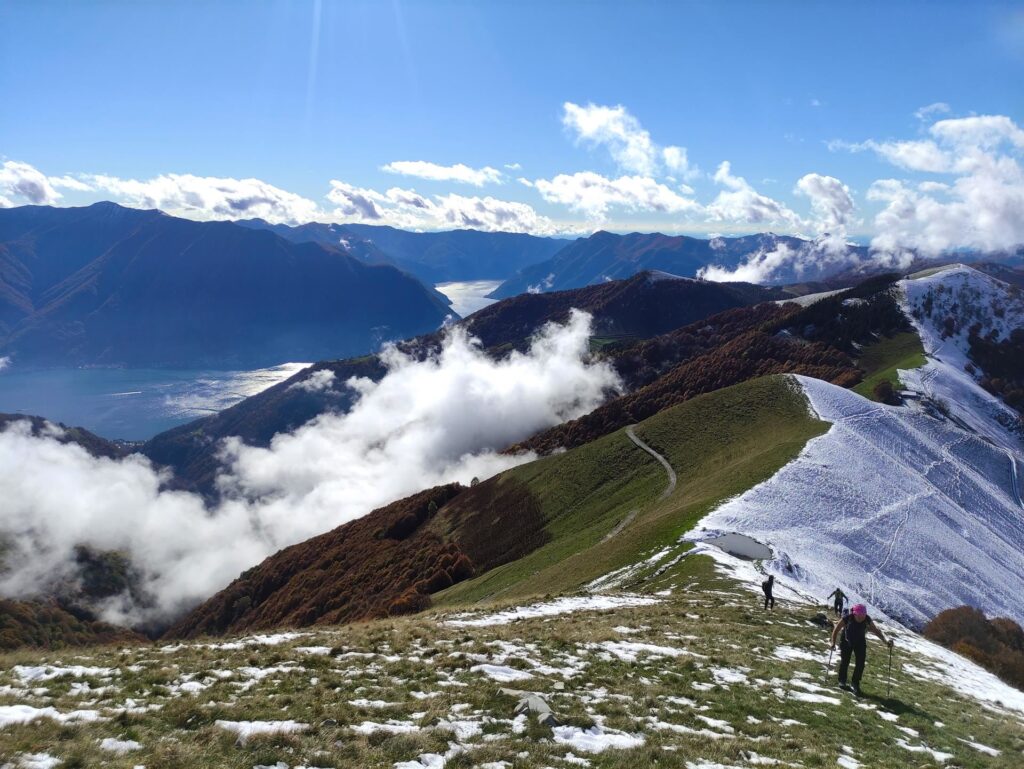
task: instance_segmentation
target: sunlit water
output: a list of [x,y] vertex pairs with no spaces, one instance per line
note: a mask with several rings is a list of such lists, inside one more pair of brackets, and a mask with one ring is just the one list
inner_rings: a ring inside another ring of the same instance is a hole
[[145,440],[164,430],[223,409],[286,379],[309,364],[303,363],[287,363],[275,367],[248,371],[73,368],[20,372],[15,364],[0,372],[0,412],[39,415],[56,422],[82,427],[109,439]]
[[463,318],[497,301],[486,296],[500,285],[503,281],[481,280],[479,281],[467,281],[440,283],[434,287],[452,301],[452,309]]

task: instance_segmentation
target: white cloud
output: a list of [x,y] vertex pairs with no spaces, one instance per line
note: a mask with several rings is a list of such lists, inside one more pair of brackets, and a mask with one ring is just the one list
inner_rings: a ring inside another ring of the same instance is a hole
[[0,356],[0,372],[8,368],[11,364],[11,356]]
[[875,218],[876,233],[871,246],[882,253],[906,260],[912,250],[931,256],[950,250],[966,248],[987,251],[1011,250],[1024,244],[1024,171],[1020,163],[1024,142],[1024,132],[1010,118],[1003,116],[975,116],[938,121],[928,129],[934,140],[915,143],[931,145],[930,155],[943,160],[933,163],[907,163],[905,159],[882,155],[899,167],[945,174],[945,181],[930,180],[916,186],[899,179],[878,179],[868,190],[867,199],[885,205]]
[[0,574],[0,593],[10,596],[33,596],[74,575],[74,545],[128,552],[155,604],[139,607],[126,596],[103,607],[104,618],[116,621],[168,617],[202,600],[272,552],[356,518],[395,499],[440,483],[486,477],[532,458],[528,455],[509,456],[495,452],[539,430],[591,411],[619,381],[610,366],[588,360],[589,316],[574,311],[566,325],[545,327],[527,352],[493,361],[460,329],[449,335],[437,356],[419,362],[391,349],[383,355],[390,372],[378,384],[359,378],[347,382],[359,395],[349,414],[324,414],[290,434],[277,435],[268,448],[248,447],[233,439],[224,447],[227,469],[218,481],[231,495],[216,508],[208,509],[197,495],[161,489],[162,477],[137,455],[122,460],[96,459],[74,444],[60,444],[52,437],[33,437],[23,421],[0,433],[0,530],[11,547],[5,554],[8,570]]
[[634,117],[621,104],[613,107],[590,104],[582,106],[569,102],[564,102],[563,124],[579,141],[595,146],[606,146],[617,164],[625,170],[641,175],[650,176],[657,171],[657,150],[649,134]]
[[661,147],[652,140],[649,133],[631,113],[621,104],[613,107],[591,104],[581,106],[571,102],[564,102],[562,123],[575,139],[592,147],[605,146],[620,169],[628,173],[645,177],[657,176],[664,168],[670,173],[687,178],[697,173],[689,164],[686,149],[678,146]]
[[166,174],[147,180],[124,179],[106,175],[94,175],[87,177],[94,187],[107,191],[133,206],[144,208],[158,208],[172,214],[202,220],[225,219],[261,218],[273,223],[293,224],[314,221],[319,211],[318,206],[312,201],[254,178],[242,179],[197,176],[190,174]]
[[708,217],[713,221],[729,221],[761,225],[768,224],[781,224],[799,228],[802,224],[799,216],[782,203],[759,193],[743,178],[732,174],[730,161],[722,161],[712,179],[728,190],[721,192],[707,208]]
[[460,163],[449,166],[440,165],[426,161],[395,161],[382,166],[382,171],[436,181],[451,181],[468,184],[479,187],[489,183],[500,184],[505,180],[503,174],[497,169],[490,167],[475,169]]
[[698,277],[718,282],[737,281],[763,284],[817,279],[838,269],[857,266],[861,260],[857,253],[847,248],[844,242],[831,238],[820,237],[813,240],[791,243],[781,240],[769,244],[746,257],[743,262],[734,268],[711,265],[698,271]]
[[558,230],[549,219],[539,214],[528,204],[489,197],[469,197],[452,193],[427,197],[409,189],[392,188],[383,193],[368,188],[358,188],[337,180],[331,180],[331,189],[326,198],[338,207],[327,216],[336,221],[364,221],[412,229],[434,229],[469,228],[487,231],[527,232],[540,235],[553,234]]
[[949,144],[962,151],[969,151],[978,149],[991,150],[1006,142],[1018,149],[1024,149],[1024,131],[1007,116],[995,115],[985,115],[941,120],[932,125],[929,131],[934,137]]
[[613,180],[593,172],[586,171],[573,174],[561,174],[550,180],[538,179],[532,183],[546,201],[565,205],[591,219],[602,220],[606,218],[610,209],[617,208],[633,211],[651,211],[665,213],[695,212],[700,210],[700,206],[693,200],[650,177],[640,176],[622,176]]
[[322,369],[312,373],[311,375],[302,380],[291,385],[288,390],[298,390],[311,393],[324,392],[334,389],[335,379],[335,372],[328,369]]
[[687,175],[690,171],[687,152],[685,148],[673,146],[669,146],[662,149],[662,158],[665,166],[668,171],[673,174]]
[[50,178],[29,164],[17,161],[4,161],[0,167],[0,206],[11,206],[26,203],[37,205],[54,205],[63,197],[55,188],[66,178]]
[[827,235],[827,240],[834,248],[845,248],[845,241],[856,207],[848,187],[834,177],[810,172],[797,181],[795,192],[810,199],[815,228],[820,235]]
[[944,102],[936,102],[920,108],[914,112],[914,116],[918,119],[924,121],[928,120],[939,114],[945,114],[951,111],[950,105]]

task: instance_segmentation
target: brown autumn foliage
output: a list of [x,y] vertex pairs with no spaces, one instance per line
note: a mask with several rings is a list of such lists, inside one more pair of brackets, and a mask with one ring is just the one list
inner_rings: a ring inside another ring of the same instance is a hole
[[421,611],[430,605],[430,595],[492,567],[519,557],[546,541],[539,505],[523,484],[497,477],[468,489],[457,484],[433,488],[389,505],[331,531],[282,550],[241,575],[238,579],[171,627],[164,636],[178,638],[269,629],[275,627],[352,622]]
[[529,450],[546,453],[560,447],[571,448],[586,443],[615,430],[647,418],[665,409],[702,394],[767,375],[785,373],[803,374],[847,387],[857,383],[862,376],[845,354],[819,343],[796,342],[790,339],[755,330],[745,332],[717,348],[679,364],[667,374],[641,389],[612,401],[580,418],[545,431],[513,447],[512,451]]
[[942,611],[925,626],[923,633],[926,637],[971,659],[1014,687],[1024,690],[1024,631],[1019,624],[1008,618],[987,619],[982,611],[969,605]]
[[137,633],[101,622],[79,617],[55,603],[30,602],[5,599],[0,599],[0,650],[9,650],[25,647],[56,649],[72,646],[113,643],[119,644],[145,642],[145,638]]

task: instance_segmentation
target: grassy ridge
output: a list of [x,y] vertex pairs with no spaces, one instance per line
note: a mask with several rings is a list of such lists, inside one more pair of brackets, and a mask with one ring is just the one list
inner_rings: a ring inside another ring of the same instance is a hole
[[[811,623],[816,608],[780,602],[773,612],[762,612],[757,594],[710,569],[706,558],[685,558],[670,594],[651,606],[590,611],[481,627],[455,627],[433,614],[318,629],[272,646],[242,639],[218,646],[191,645],[82,648],[69,655],[27,653],[0,654],[0,706],[54,707],[60,714],[91,707],[105,720],[60,724],[46,717],[0,729],[0,758],[45,752],[69,767],[239,769],[274,765],[388,769],[426,753],[445,754],[455,742],[464,751],[448,759],[447,769],[471,769],[485,762],[506,761],[512,769],[572,766],[568,753],[586,758],[594,769],[655,769],[705,761],[734,766],[787,762],[809,768],[835,767],[845,745],[862,767],[958,767],[972,769],[1019,767],[1024,733],[1020,714],[970,700],[920,674],[934,665],[897,640],[891,697],[886,697],[884,647],[870,640],[864,686],[869,696],[860,701],[833,688],[836,667],[826,680],[827,630]],[[538,692],[550,703],[562,724],[635,735],[642,745],[592,754],[556,741],[551,728],[511,722],[516,697],[500,693],[501,685]],[[305,727],[302,732],[255,736],[244,742],[215,723],[219,721],[294,720]],[[87,666],[83,673],[25,684],[13,666],[47,664]],[[511,684],[498,684],[477,667],[481,662],[515,668],[527,677]],[[139,748],[121,756],[101,749],[102,738],[137,741]],[[629,643],[651,644],[630,661],[614,652]],[[944,764],[921,747],[950,754]],[[1002,752],[990,757],[969,742]],[[396,725],[398,734],[365,723]],[[87,697],[73,690],[89,683]]]
[[900,388],[898,369],[907,370],[917,368],[925,364],[926,360],[922,343],[916,332],[908,331],[884,337],[877,342],[864,348],[857,365],[865,371],[865,379],[852,389],[864,397],[875,400],[874,388],[882,381],[888,380],[896,390]]
[[[773,376],[747,382],[700,396],[643,421],[636,430],[638,436],[667,458],[679,475],[676,491],[664,501],[655,501],[666,484],[666,473],[654,459],[633,444],[623,429],[574,451],[549,457],[509,472],[524,482],[542,502],[549,542],[526,556],[433,596],[436,604],[451,605],[572,590],[614,570],[630,565],[657,548],[676,546],[677,540],[717,503],[766,479],[798,454],[808,439],[826,431],[827,425],[810,417],[804,398],[785,376]],[[634,510],[636,514],[612,539],[604,540]]]

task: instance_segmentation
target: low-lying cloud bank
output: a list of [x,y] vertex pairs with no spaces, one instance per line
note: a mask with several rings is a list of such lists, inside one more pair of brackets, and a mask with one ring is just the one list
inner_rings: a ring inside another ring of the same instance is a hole
[[[98,551],[121,551],[130,556],[147,601],[122,593],[98,606],[105,620],[130,624],[161,621],[178,614],[225,586],[238,574],[279,549],[359,517],[384,504],[436,484],[487,477],[533,458],[532,454],[501,455],[498,450],[539,430],[589,412],[621,385],[611,367],[587,358],[591,316],[574,311],[565,326],[549,325],[537,334],[529,351],[493,361],[461,328],[451,331],[437,355],[419,362],[391,348],[382,353],[389,372],[380,383],[355,378],[344,384],[360,394],[348,414],[324,414],[292,433],[277,436],[268,448],[253,448],[233,439],[224,446],[225,471],[219,479],[225,501],[209,509],[196,494],[163,490],[164,477],[139,455],[120,460],[94,458],[76,444],[59,444],[54,435],[32,437],[26,422],[15,423],[0,435],[0,536],[6,544],[0,594],[33,598],[81,578],[75,560],[75,546],[84,545]],[[324,377],[317,387],[342,386]]]

